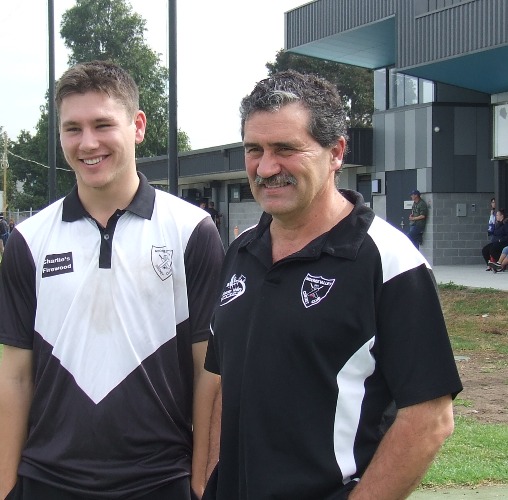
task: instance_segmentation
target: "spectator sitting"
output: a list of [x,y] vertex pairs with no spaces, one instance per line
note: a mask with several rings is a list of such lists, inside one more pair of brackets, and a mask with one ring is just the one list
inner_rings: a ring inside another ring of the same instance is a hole
[[488,265],[495,273],[500,272],[504,272],[508,266],[508,246],[507,246],[503,248],[503,249],[499,259],[497,262],[489,262]]
[[499,209],[496,213],[496,224],[490,239],[490,242],[482,248],[482,254],[487,266],[486,271],[491,271],[491,268],[488,266],[489,262],[495,262],[499,259],[503,249],[508,243],[508,219],[506,218],[504,209]]

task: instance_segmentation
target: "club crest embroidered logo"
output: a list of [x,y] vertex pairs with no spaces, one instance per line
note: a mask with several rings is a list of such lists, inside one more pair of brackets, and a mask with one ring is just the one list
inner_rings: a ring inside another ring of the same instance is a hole
[[224,306],[242,295],[245,291],[246,287],[246,278],[242,275],[238,278],[235,273],[230,280],[226,285],[225,289],[222,294],[221,299],[220,306]]
[[327,279],[321,276],[313,276],[308,273],[302,283],[301,292],[302,302],[306,308],[316,305],[326,297],[333,285],[336,279]]
[[156,246],[152,246],[151,255],[151,259],[152,265],[156,273],[162,281],[166,280],[168,278],[172,275],[172,262],[173,250],[169,250],[164,246],[160,247]]

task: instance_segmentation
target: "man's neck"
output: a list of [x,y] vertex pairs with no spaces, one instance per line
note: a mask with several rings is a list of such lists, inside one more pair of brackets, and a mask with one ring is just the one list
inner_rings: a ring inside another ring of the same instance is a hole
[[131,176],[126,182],[112,184],[103,188],[92,188],[86,187],[81,189],[78,182],[78,194],[81,202],[88,213],[105,228],[111,216],[118,210],[123,210],[130,204],[138,189],[140,182],[136,172],[135,176]]
[[300,250],[313,240],[325,233],[329,231],[350,213],[354,206],[343,196],[337,191],[332,200],[324,207],[318,211],[314,210],[313,214],[306,216],[302,216],[295,221],[290,223],[281,219],[274,217],[271,224],[270,229],[272,244],[272,254],[273,262],[276,262]]

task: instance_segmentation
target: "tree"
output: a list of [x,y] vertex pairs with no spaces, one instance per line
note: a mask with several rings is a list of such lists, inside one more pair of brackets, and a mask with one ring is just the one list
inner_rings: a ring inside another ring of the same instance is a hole
[[[69,64],[73,65],[77,63],[93,60],[110,60],[120,65],[132,75],[140,90],[140,106],[147,115],[148,125],[144,141],[137,147],[137,156],[147,157],[167,154],[167,138],[168,123],[167,110],[168,102],[167,93],[168,69],[160,65],[160,55],[154,52],[145,42],[146,21],[138,14],[133,12],[131,6],[124,0],[77,0],[76,5],[63,14],[60,33],[66,47],[70,49]],[[190,151],[189,136],[180,130],[178,136],[178,151]]]
[[[93,60],[112,60],[130,72],[140,88],[140,106],[148,116],[148,126],[145,139],[137,148],[137,157],[166,155],[168,138],[167,99],[168,70],[160,64],[159,55],[149,48],[144,40],[146,21],[135,12],[125,0],[77,0],[75,6],[64,13],[60,32],[66,46],[70,49],[69,64]],[[45,103],[40,109],[41,113],[34,136],[25,130],[20,133],[16,142],[10,142],[9,150],[17,156],[9,156],[9,204],[12,209],[26,210],[42,208],[48,204],[48,170],[47,166],[48,150],[48,92]],[[75,176],[66,163],[59,145],[59,138],[57,134],[57,197],[65,196],[75,182]],[[188,135],[182,131],[178,131],[178,151],[187,151],[191,149]]]
[[[32,209],[39,210],[48,204],[48,183],[49,167],[47,166],[48,152],[48,103],[41,108],[41,115],[36,126],[36,133],[32,135],[26,131],[21,131],[16,142],[10,144],[10,149],[13,154],[9,157],[10,169],[12,173],[12,186],[10,190],[10,207],[25,211]],[[75,182],[75,175],[65,162],[61,148],[57,146],[56,166],[58,170],[56,189],[56,197],[60,198],[69,192]]]
[[344,107],[348,115],[350,127],[370,127],[373,110],[373,76],[372,71],[366,69],[335,62],[292,53],[281,50],[276,54],[275,62],[270,62],[266,64],[270,76],[279,71],[291,69],[304,73],[314,73],[328,80],[336,85],[342,97]]

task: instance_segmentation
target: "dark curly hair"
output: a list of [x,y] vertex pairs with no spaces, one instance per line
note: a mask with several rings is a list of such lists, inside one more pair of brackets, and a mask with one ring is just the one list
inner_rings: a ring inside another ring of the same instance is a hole
[[252,92],[242,100],[240,109],[241,121],[241,135],[243,140],[246,120],[254,113],[258,111],[277,111],[282,107],[294,102],[299,102],[310,111],[309,130],[310,135],[323,147],[329,147],[335,144],[341,136],[347,139],[346,128],[346,117],[340,96],[335,86],[326,80],[313,74],[302,74],[292,70],[277,73],[272,76],[257,83]]

